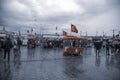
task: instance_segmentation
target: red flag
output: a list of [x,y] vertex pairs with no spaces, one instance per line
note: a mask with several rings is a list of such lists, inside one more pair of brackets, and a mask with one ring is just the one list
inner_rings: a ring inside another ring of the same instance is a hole
[[79,33],[78,32],[78,31],[75,25],[71,24],[71,32]]
[[66,36],[67,34],[67,32],[65,31],[63,31],[63,36]]

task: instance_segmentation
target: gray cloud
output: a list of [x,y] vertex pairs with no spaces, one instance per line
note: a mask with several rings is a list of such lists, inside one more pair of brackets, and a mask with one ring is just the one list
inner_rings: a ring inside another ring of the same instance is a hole
[[110,0],[108,1],[109,5],[110,6],[116,8],[118,8],[119,10],[120,6],[120,0]]
[[[63,0],[58,0],[53,2],[50,0],[42,1],[44,0],[1,0],[0,3],[0,18],[1,16],[0,22],[0,26],[5,26],[10,30],[25,30],[25,31],[30,28],[33,27],[39,32],[38,29],[50,31],[51,29],[55,30],[54,29],[57,25],[61,30],[58,32],[62,32],[63,28],[64,29],[68,31],[70,30],[70,25],[71,23],[75,24],[78,28],[78,29],[86,31],[86,29],[87,29],[90,35],[94,35],[97,29],[98,31],[98,29],[102,31],[103,29],[100,28],[105,28],[106,31],[108,31],[112,28],[120,28],[117,26],[115,27],[114,25],[120,25],[119,21],[120,19],[119,15],[120,11],[119,12],[120,4],[119,6],[120,2],[119,0],[78,0],[67,0],[61,1]],[[109,30],[107,30],[108,28]]]

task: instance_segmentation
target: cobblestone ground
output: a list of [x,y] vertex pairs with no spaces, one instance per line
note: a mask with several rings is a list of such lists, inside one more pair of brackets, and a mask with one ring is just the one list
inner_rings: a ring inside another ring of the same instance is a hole
[[63,49],[43,49],[39,47],[38,47],[35,49],[27,49],[26,47],[22,47],[21,49],[21,53],[20,54],[16,52],[11,51],[10,60],[10,62],[6,61],[3,61],[2,56],[3,58],[3,54],[4,53],[0,52],[0,80],[120,80],[120,54],[111,54],[110,56],[106,56],[105,51],[103,48],[101,51],[100,56],[96,56],[94,49],[95,48],[89,48],[85,49],[83,53],[82,52],[80,56],[63,56]]

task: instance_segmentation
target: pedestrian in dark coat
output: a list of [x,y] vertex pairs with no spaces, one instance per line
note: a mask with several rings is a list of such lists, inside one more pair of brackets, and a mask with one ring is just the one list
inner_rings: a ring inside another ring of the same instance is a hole
[[7,38],[4,43],[3,45],[4,53],[4,59],[6,59],[6,54],[8,54],[8,62],[10,59],[10,51],[13,46],[11,41],[10,38]]
[[22,44],[22,42],[20,38],[18,36],[17,41],[18,52],[19,51],[21,53],[20,49]]
[[100,41],[95,41],[94,44],[96,50],[96,54],[98,54],[99,55],[101,47],[102,47],[102,42]]
[[107,40],[106,49],[106,54],[109,55],[110,55],[109,52],[110,44]]

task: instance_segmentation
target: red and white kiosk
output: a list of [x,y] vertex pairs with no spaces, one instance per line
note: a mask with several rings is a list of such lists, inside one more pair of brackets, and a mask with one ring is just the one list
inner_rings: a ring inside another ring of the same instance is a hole
[[77,36],[64,36],[63,38],[63,42],[65,50],[64,51],[63,56],[71,55],[75,55],[76,56],[80,55],[81,52],[83,52],[85,44],[82,42],[87,39],[85,38],[87,37]]

